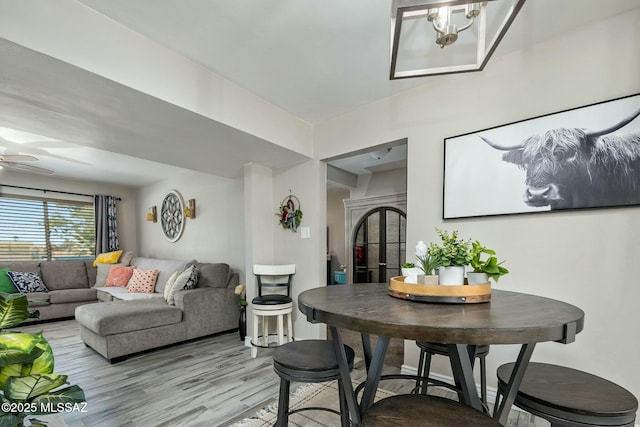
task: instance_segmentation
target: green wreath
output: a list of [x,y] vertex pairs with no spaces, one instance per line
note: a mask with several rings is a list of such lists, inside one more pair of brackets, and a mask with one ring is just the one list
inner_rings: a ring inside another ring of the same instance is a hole
[[280,205],[279,212],[275,214],[279,219],[280,225],[285,229],[290,229],[295,232],[302,222],[303,214],[300,208],[300,204],[299,200],[296,196],[290,195],[283,199]]

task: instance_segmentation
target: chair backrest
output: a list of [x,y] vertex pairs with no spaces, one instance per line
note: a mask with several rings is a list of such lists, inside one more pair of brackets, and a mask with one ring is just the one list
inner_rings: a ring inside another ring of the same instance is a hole
[[258,295],[262,297],[263,288],[286,288],[286,295],[290,297],[290,289],[293,275],[295,274],[295,264],[281,265],[261,265],[255,264],[253,267],[253,273],[256,275],[258,283]]

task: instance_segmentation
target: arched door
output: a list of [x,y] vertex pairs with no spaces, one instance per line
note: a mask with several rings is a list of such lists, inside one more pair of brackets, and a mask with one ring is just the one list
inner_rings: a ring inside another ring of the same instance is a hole
[[386,283],[392,277],[401,275],[401,265],[404,261],[406,248],[406,214],[395,207],[378,207],[366,213],[356,226],[353,236],[353,283],[381,282]]

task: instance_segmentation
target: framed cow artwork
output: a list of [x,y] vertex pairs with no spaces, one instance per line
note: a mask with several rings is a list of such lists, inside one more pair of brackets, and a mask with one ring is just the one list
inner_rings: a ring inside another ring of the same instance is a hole
[[640,94],[628,96],[533,118],[445,139],[443,217],[445,219],[566,210],[640,205]]

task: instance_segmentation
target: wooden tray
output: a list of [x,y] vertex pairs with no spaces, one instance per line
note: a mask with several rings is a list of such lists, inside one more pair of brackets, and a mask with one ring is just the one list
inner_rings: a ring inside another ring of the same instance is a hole
[[491,298],[491,287],[490,283],[475,285],[467,285],[465,280],[465,285],[459,286],[437,285],[431,285],[404,283],[404,277],[399,276],[390,278],[390,284],[388,290],[389,295],[394,297],[413,301],[434,303],[476,303],[489,302]]

